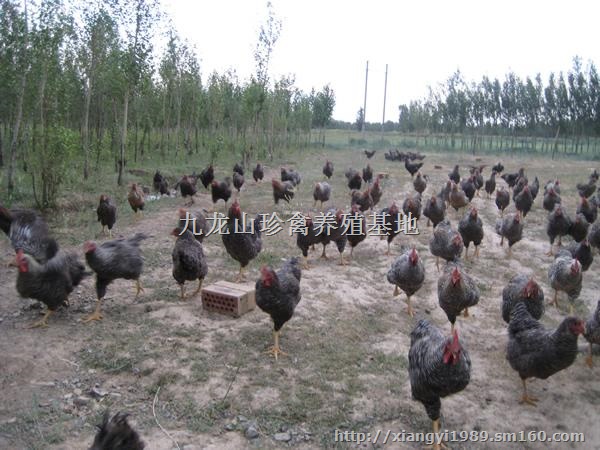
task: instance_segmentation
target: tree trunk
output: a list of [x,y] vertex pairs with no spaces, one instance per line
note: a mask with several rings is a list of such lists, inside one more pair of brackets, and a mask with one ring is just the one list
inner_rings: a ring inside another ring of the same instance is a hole
[[84,180],[87,180],[89,175],[89,118],[91,99],[92,81],[91,83],[91,76],[88,80],[88,84],[85,95],[85,100],[84,115],[82,129],[82,148],[84,155],[84,165],[83,174]]
[[127,137],[128,106],[129,102],[129,88],[125,90],[124,102],[123,123],[121,145],[120,146],[120,154],[118,162],[118,178],[117,182],[119,186],[123,186],[123,171],[125,160],[125,156]]

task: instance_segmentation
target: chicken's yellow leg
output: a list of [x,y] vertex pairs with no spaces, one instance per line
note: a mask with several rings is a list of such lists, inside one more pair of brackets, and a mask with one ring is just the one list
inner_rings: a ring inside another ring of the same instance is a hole
[[448,449],[448,447],[438,438],[440,431],[440,426],[439,419],[437,419],[432,422],[433,434],[433,439],[435,440],[433,444],[425,447],[426,449],[439,450],[444,449]]
[[463,312],[463,316],[466,318],[470,317],[469,316],[469,313],[468,308],[465,308]]
[[43,318],[39,320],[28,326],[26,327],[30,329],[33,328],[37,328],[39,327],[44,328],[48,327],[47,321],[49,317],[53,312],[52,310],[48,309],[45,314]]
[[311,267],[308,262],[308,256],[303,256],[303,263],[302,268],[305,270],[310,270]]
[[274,344],[266,353],[270,354],[275,357],[276,361],[278,359],[278,355],[287,355],[287,353],[282,351],[280,347],[279,346],[279,331],[273,331],[274,343]]
[[592,348],[592,343],[589,343],[589,354],[586,358],[586,363],[589,368],[591,368],[593,367]]
[[393,295],[393,296],[397,296],[400,295],[400,291],[398,286],[396,284],[395,289]]
[[538,399],[534,397],[528,395],[526,381],[525,379],[522,379],[523,387],[523,395],[520,401],[521,404],[526,403],[533,406],[537,406],[536,403]]
[[104,318],[103,317],[101,313],[101,307],[103,299],[103,298],[97,300],[95,311],[83,320],[84,323],[88,323],[92,321],[102,320]]
[[343,253],[340,253],[340,260],[338,264],[338,265],[342,265],[343,266],[347,265],[346,261],[344,259]]
[[407,312],[410,317],[414,317],[414,312],[411,305],[411,297],[409,296],[407,296]]
[[326,247],[327,246],[323,245],[323,249],[321,257],[323,259],[328,259],[328,257],[326,255]]
[[185,285],[183,282],[180,286],[180,298],[181,300],[185,299]]
[[196,289],[192,295],[192,296],[196,296],[201,290],[203,282],[203,280],[202,278],[197,281],[199,281],[197,289]]
[[139,278],[137,279],[136,280],[136,300],[140,293],[140,292],[144,292],[144,290],[142,286],[141,285]]

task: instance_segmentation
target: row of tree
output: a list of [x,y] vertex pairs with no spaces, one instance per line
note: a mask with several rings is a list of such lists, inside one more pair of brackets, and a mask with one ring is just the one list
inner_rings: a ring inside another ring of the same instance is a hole
[[522,79],[513,72],[509,72],[502,81],[484,76],[480,82],[467,83],[459,70],[450,76],[445,84],[440,84],[436,89],[430,88],[427,98],[399,106],[399,131],[411,132],[456,133],[513,134],[550,137],[558,134],[574,136],[600,136],[600,78],[594,64],[589,62],[585,71],[580,58],[574,57],[572,69],[565,75],[562,71],[557,76],[552,72],[544,85],[540,74]]
[[[107,159],[114,164],[119,184],[123,183],[123,170],[128,162],[146,156],[152,157],[205,152],[213,159],[222,151],[230,151],[246,162],[255,157],[273,157],[274,149],[304,144],[311,139],[311,129],[323,129],[331,119],[336,97],[330,86],[307,94],[294,86],[294,77],[269,80],[269,61],[281,30],[281,24],[268,3],[268,18],[260,28],[255,51],[256,73],[247,80],[240,80],[235,72],[213,73],[203,78],[195,49],[179,37],[166,16],[161,13],[159,0],[115,0],[73,3],[66,0],[3,0],[0,4],[0,161],[9,193],[15,188],[15,171],[21,167],[32,175],[34,185],[44,207],[52,201],[58,185],[74,162],[81,162],[81,175],[86,178]],[[156,43],[162,41],[165,49],[158,54]]]

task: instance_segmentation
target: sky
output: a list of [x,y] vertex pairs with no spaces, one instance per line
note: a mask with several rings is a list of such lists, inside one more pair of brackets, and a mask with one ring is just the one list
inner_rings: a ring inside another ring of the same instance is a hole
[[[598,67],[600,63],[600,27],[596,24],[600,13],[600,1],[554,1],[514,0],[492,1],[375,0],[370,2],[350,0],[271,0],[274,14],[282,23],[281,33],[273,51],[269,71],[271,80],[294,74],[296,87],[308,93],[314,87],[317,91],[327,84],[335,91],[336,102],[333,119],[354,122],[364,100],[366,62],[369,61],[366,115],[367,122],[381,122],[383,116],[385,73],[387,63],[388,73],[385,120],[398,121],[398,105],[426,97],[429,86],[435,87],[459,69],[466,81],[478,81],[485,75],[502,79],[510,70],[523,78],[541,73],[544,83],[550,72],[566,72],[571,68],[574,55],[581,57],[585,67],[590,59]],[[195,45],[204,79],[215,70],[220,73],[234,69],[241,81],[247,80],[255,70],[254,52],[261,26],[268,17],[267,0],[163,0],[163,4],[181,38]]]

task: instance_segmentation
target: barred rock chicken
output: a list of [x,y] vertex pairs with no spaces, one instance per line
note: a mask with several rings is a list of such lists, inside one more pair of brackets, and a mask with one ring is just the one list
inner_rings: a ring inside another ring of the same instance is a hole
[[555,193],[560,195],[561,191],[560,186],[560,182],[557,178],[556,180],[548,180],[544,187],[544,193],[546,193],[551,189],[555,191]]
[[587,238],[579,242],[571,242],[567,248],[573,259],[577,259],[581,264],[583,272],[587,271],[591,265],[593,261],[593,255],[592,248]]
[[528,276],[523,274],[520,274],[513,277],[505,287],[502,292],[502,316],[504,321],[508,324],[510,320],[510,313],[515,304],[519,302],[523,302],[531,316],[539,321],[545,311],[544,294],[542,289],[532,276]]
[[153,184],[154,190],[160,194],[161,195],[165,195],[169,193],[168,187],[168,183],[165,177],[157,170],[154,175],[153,180]]
[[322,171],[325,176],[329,179],[330,179],[333,174],[334,168],[332,161],[326,160],[326,162],[324,166]]
[[495,204],[500,211],[501,212],[501,216],[503,216],[503,212],[508,206],[510,202],[510,196],[509,192],[504,189],[504,187],[500,187],[496,192]]
[[362,192],[355,190],[351,192],[351,205],[357,205],[360,209],[361,212],[367,211],[373,207],[373,199],[371,193],[371,187],[368,187]]
[[566,317],[555,330],[547,330],[536,320],[531,316],[523,302],[517,302],[511,312],[508,330],[509,338],[506,357],[512,368],[519,373],[523,386],[523,394],[519,403],[525,403],[535,406],[538,399],[528,394],[526,380],[533,377],[544,379],[570,366],[575,360],[578,352],[577,337],[585,331],[585,325],[583,321],[575,317]]
[[281,269],[277,272],[271,267],[263,266],[261,269],[261,277],[256,281],[255,289],[256,303],[260,309],[270,315],[274,324],[273,338],[274,336],[274,345],[267,351],[277,359],[279,355],[287,355],[281,349],[279,345],[279,337],[280,331],[284,324],[292,318],[295,309],[301,299],[300,287],[301,275],[301,271],[298,258],[294,257],[285,263]]
[[[40,214],[33,210],[29,209],[10,209],[0,206],[0,228],[8,237],[15,252],[21,250],[42,263],[46,261],[49,228],[47,224]],[[14,266],[14,260],[9,263]]]
[[512,255],[512,246],[522,239],[523,225],[520,213],[517,211],[516,213],[508,215],[502,219],[497,219],[495,227],[496,233],[501,236],[501,240],[500,244],[502,247],[505,239],[508,241],[508,254]]
[[371,196],[373,200],[373,206],[376,206],[379,202],[382,196],[383,192],[380,183],[381,176],[377,176],[379,177],[376,177],[374,182],[371,188]]
[[549,256],[553,254],[553,247],[555,239],[558,237],[558,245],[561,245],[562,236],[568,235],[571,225],[571,220],[563,210],[560,204],[556,204],[552,212],[548,216],[547,221],[546,232],[550,241],[550,249],[547,255]]
[[293,199],[295,194],[294,189],[294,184],[290,181],[284,181],[282,182],[273,178],[272,180],[273,195],[275,204],[279,204],[279,200],[283,200],[289,203],[291,199]]
[[348,188],[351,190],[360,190],[362,185],[362,178],[360,173],[356,171],[355,171],[349,179],[348,177]]
[[288,181],[292,182],[293,186],[298,186],[301,182],[301,178],[300,174],[293,169],[291,169],[281,168],[281,178],[282,182]]
[[438,280],[438,301],[440,306],[446,314],[451,324],[451,331],[454,332],[456,318],[462,311],[465,317],[469,317],[468,308],[474,306],[479,302],[480,292],[474,279],[470,276],[456,263],[447,264],[442,274]]
[[435,227],[429,243],[430,252],[436,257],[436,266],[439,272],[439,258],[442,258],[448,262],[457,260],[461,256],[464,244],[461,236],[457,231],[452,230],[450,222],[448,220],[444,220]]
[[143,289],[139,280],[143,267],[143,260],[139,244],[148,237],[142,233],[137,233],[133,236],[128,238],[121,238],[105,242],[99,245],[91,241],[86,241],[83,246],[86,260],[88,265],[96,274],[96,286],[97,301],[95,311],[84,320],[85,324],[93,321],[102,320],[101,307],[108,285],[113,281],[117,279],[136,280],[136,298]]
[[208,186],[211,185],[214,180],[214,169],[212,164],[210,164],[207,168],[203,169],[200,174],[199,177],[205,189],[208,189]]
[[308,251],[310,247],[320,242],[320,235],[318,235],[311,217],[305,217],[305,233],[297,233],[296,239],[296,243],[298,247],[301,251],[303,256],[303,263],[302,268],[306,270],[310,269],[310,266],[308,262]]
[[489,179],[485,181],[484,186],[484,188],[488,196],[489,199],[494,192],[496,188],[496,181],[495,179],[496,175],[496,171],[492,171],[491,175]]
[[233,179],[233,184],[238,193],[239,193],[244,183],[244,176],[238,172],[234,172],[233,174],[232,181]]
[[583,214],[579,213],[575,217],[571,222],[570,229],[569,227],[568,233],[574,240],[576,242],[580,242],[584,240],[587,236],[589,225],[590,225]]
[[589,353],[586,359],[586,364],[591,368],[593,367],[592,350],[592,344],[600,344],[600,300],[599,300],[595,311],[585,324],[585,331],[583,335],[589,344]]
[[404,160],[406,170],[410,173],[412,178],[414,178],[414,176],[424,164],[423,162],[417,163],[410,162],[408,158]]
[[233,172],[243,176],[245,172],[243,166],[236,162],[233,168]]
[[366,239],[366,220],[364,215],[361,212],[360,214],[358,205],[352,205],[351,210],[348,216],[348,221],[350,224],[346,233],[347,241],[351,248],[350,259],[352,259],[353,255],[353,250],[358,244]]
[[180,298],[185,300],[185,281],[193,281],[198,280],[198,286],[192,297],[196,295],[200,292],[203,281],[208,272],[208,267],[201,244],[196,240],[194,234],[188,229],[176,228],[172,231],[172,235],[177,237],[172,253],[173,268],[172,273],[173,277],[180,286]]
[[573,303],[579,297],[582,287],[582,276],[581,263],[572,257],[570,253],[566,250],[561,250],[556,256],[548,270],[548,278],[551,286],[554,290],[553,304],[558,308],[558,291],[564,291],[568,296],[569,302],[570,314],[573,314]]
[[516,209],[521,212],[523,217],[526,217],[527,213],[530,211],[533,204],[533,198],[530,190],[528,185],[525,185],[521,191],[514,197],[514,201]]
[[324,181],[315,183],[315,186],[313,192],[314,203],[314,207],[316,207],[317,202],[320,202],[320,207],[323,208],[323,203],[329,201],[331,192],[331,187],[329,183]]
[[452,171],[448,173],[448,178],[453,182],[456,184],[459,184],[461,178],[459,170],[459,164],[455,165]]
[[576,213],[579,214],[583,214],[586,219],[588,223],[592,224],[596,221],[598,212],[596,204],[590,201],[586,197],[581,197],[581,201],[577,208]]
[[98,430],[93,443],[89,450],[144,450],[145,444],[141,439],[139,435],[131,426],[127,420],[128,414],[119,412],[111,418],[107,409],[103,416],[102,423],[97,426]]
[[416,191],[420,194],[421,194],[426,190],[427,184],[426,180],[425,179],[420,172],[417,172],[415,179],[413,181],[413,186],[415,190]]
[[474,257],[479,256],[479,245],[480,245],[484,235],[483,224],[476,208],[474,207],[459,221],[458,230],[462,238],[465,248],[465,259],[468,259],[468,251],[470,243],[473,242],[475,249]]
[[203,212],[199,211],[191,213],[181,207],[178,211],[179,222],[177,225],[178,228],[189,229],[197,241],[201,243],[210,230],[210,227],[206,218]]
[[263,166],[259,163],[258,162],[256,166],[253,170],[253,178],[255,182],[258,182],[263,180],[264,176],[264,171]]
[[[476,187],[475,185],[473,176],[469,176],[471,177],[466,178],[461,181],[460,186],[461,188],[470,203],[472,201],[475,195],[476,191]],[[451,194],[449,195],[452,195],[452,191]]]
[[457,211],[462,208],[467,206],[469,204],[469,200],[463,190],[459,190],[457,184],[453,182],[450,192],[448,196],[448,201],[450,205]]
[[143,190],[135,183],[133,183],[130,188],[128,195],[128,201],[130,205],[136,216],[134,217],[139,218],[143,214],[143,210],[145,205],[145,196]]
[[552,187],[545,192],[542,205],[545,210],[552,213],[556,204],[561,204],[561,198],[559,194]]
[[235,282],[239,282],[245,279],[244,269],[260,252],[262,248],[261,229],[262,223],[260,214],[255,217],[253,224],[247,223],[244,228],[243,218],[239,203],[236,199],[229,209],[225,230],[222,236],[223,243],[228,254],[240,264],[240,270]]
[[97,208],[97,217],[102,226],[102,233],[105,234],[105,228],[108,227],[109,237],[112,237],[112,229],[116,221],[116,207],[114,203],[111,198],[106,195],[102,194],[100,197],[99,204]]
[[43,327],[48,327],[47,321],[60,305],[68,304],[68,297],[75,287],[87,276],[92,274],[85,271],[84,263],[80,262],[75,254],[67,253],[59,249],[57,242],[51,238],[45,238],[44,246],[46,250],[46,256],[41,264],[36,258],[28,254],[21,248],[17,251],[16,260],[18,271],[16,286],[17,291],[22,297],[35,299],[47,305],[47,311],[42,319],[33,324],[28,328]]
[[227,180],[219,182],[214,179],[211,184],[211,195],[213,204],[215,204],[222,199],[225,203],[225,207],[232,194],[230,186]]
[[441,197],[433,195],[427,201],[424,209],[423,210],[423,215],[428,218],[428,226],[430,221],[433,225],[434,228],[437,224],[444,220],[446,208],[445,203]]
[[591,246],[596,248],[596,249],[600,250],[600,222],[595,222],[589,229],[587,238]]
[[367,183],[371,183],[373,179],[373,171],[370,165],[368,163],[367,167],[362,169],[362,177],[364,182]]
[[335,243],[340,255],[339,265],[346,265],[343,255],[347,241],[347,237],[343,226],[344,222],[344,216],[342,210],[331,209],[327,211],[327,215],[334,217],[335,223],[326,223],[321,233],[317,232],[319,237],[319,241],[323,246],[321,258],[328,259],[326,253],[326,247],[331,242]]
[[[440,433],[440,420],[441,398],[457,393],[465,389],[470,380],[471,368],[471,362],[468,351],[461,345],[456,330],[451,337],[445,336],[437,327],[426,320],[422,318],[411,333],[411,344],[408,357],[409,361],[408,369],[410,378],[412,398],[422,403],[432,423],[433,433]],[[433,450],[439,450],[440,446],[434,443]]]
[[376,152],[376,150],[368,151],[370,150],[364,150],[364,152],[368,159],[371,159],[374,155]]
[[412,318],[414,315],[410,299],[423,285],[425,278],[425,269],[423,263],[413,245],[413,248],[407,251],[394,260],[387,274],[387,279],[391,284],[395,285],[394,296],[399,295],[401,289],[407,296],[407,312]]
[[596,192],[596,181],[594,180],[590,180],[586,183],[578,183],[576,186],[578,192],[581,197],[589,198],[591,196]]
[[504,166],[500,163],[502,162],[498,162],[497,164],[492,167],[492,170],[499,174],[503,172],[504,170]]
[[416,194],[408,196],[403,203],[403,212],[406,216],[411,218],[420,219],[421,213],[421,196],[418,192]]

